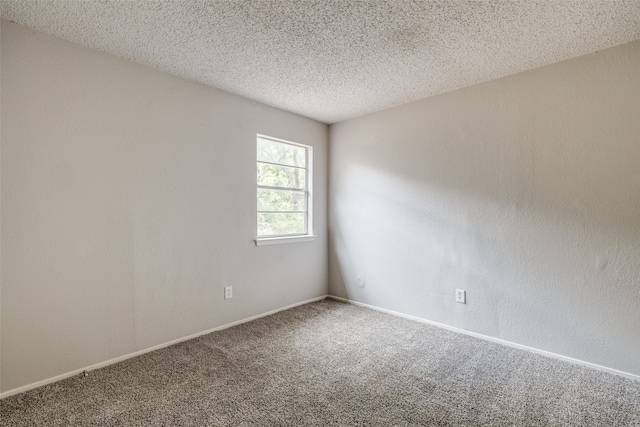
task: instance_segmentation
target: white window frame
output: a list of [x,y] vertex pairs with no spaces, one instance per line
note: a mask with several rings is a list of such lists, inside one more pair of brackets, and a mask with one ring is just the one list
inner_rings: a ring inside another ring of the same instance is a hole
[[[261,212],[256,208],[256,237],[255,242],[257,246],[301,242],[310,241],[314,240],[313,229],[313,182],[312,178],[313,174],[313,147],[303,144],[261,134],[257,134],[256,139],[256,150],[258,139],[265,139],[280,143],[291,145],[304,148],[306,153],[305,176],[305,204],[306,208],[305,217],[306,233],[302,234],[269,235],[263,236],[258,236],[257,223],[257,215]],[[257,201],[257,190],[263,188],[270,189],[274,189],[274,187],[258,185],[256,180],[256,196],[255,200]],[[278,166],[291,167],[285,164],[271,163]],[[259,163],[266,163],[258,161],[256,156],[256,168]]]

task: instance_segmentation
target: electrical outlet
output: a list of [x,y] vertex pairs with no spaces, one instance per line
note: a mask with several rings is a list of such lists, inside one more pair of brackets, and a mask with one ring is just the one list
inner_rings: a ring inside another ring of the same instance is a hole
[[226,286],[224,289],[224,299],[231,299],[232,297],[232,286]]
[[466,304],[466,290],[456,289],[456,302],[464,304]]

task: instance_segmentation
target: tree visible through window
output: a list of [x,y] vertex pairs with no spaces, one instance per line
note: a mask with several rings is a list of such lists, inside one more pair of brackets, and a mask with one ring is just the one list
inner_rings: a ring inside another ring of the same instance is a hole
[[265,237],[271,237],[305,235],[311,234],[310,197],[310,183],[311,147],[259,135],[257,139],[257,232],[258,238]]

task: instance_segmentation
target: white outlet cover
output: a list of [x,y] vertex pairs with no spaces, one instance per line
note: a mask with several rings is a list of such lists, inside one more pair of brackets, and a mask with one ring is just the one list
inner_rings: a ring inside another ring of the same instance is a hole
[[464,304],[466,304],[466,290],[456,289],[456,302]]
[[230,286],[228,286],[224,288],[224,299],[231,299],[232,297],[232,287]]

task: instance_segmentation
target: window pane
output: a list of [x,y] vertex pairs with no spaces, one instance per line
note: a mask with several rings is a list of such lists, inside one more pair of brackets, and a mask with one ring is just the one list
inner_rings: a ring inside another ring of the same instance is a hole
[[257,138],[257,160],[260,161],[275,163],[292,166],[306,167],[306,151],[304,147],[297,146],[267,139]]
[[257,181],[258,185],[305,189],[305,169],[294,168],[290,167],[272,165],[270,164],[258,163],[257,168]]
[[305,225],[305,213],[258,213],[258,235],[261,236],[294,234],[306,234]]
[[258,207],[258,211],[288,211],[305,212],[305,193],[300,191],[278,190],[274,190],[258,188],[257,195]]

